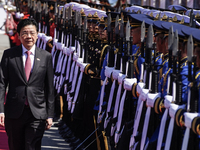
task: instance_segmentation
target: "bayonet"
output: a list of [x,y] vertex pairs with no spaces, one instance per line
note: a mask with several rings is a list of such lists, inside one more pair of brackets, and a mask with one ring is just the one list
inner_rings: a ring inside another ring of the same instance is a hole
[[48,4],[46,2],[45,13],[47,16],[48,14]]
[[87,63],[88,61],[88,49],[87,36],[88,32],[87,25],[87,16],[85,16],[84,19],[83,31],[84,33],[83,32],[84,38],[83,36],[84,42],[83,40],[84,44],[84,52],[85,50],[84,59],[84,63]]
[[79,11],[78,18],[79,18],[78,21],[79,19],[78,24],[78,28],[81,29],[82,23],[82,18],[80,13]]
[[30,7],[31,3],[30,5],[31,1],[32,0],[28,0],[28,6],[27,4],[28,8],[28,12],[30,15],[31,11],[30,9],[32,9]]
[[39,0],[37,3],[37,12],[40,13],[41,13],[42,9],[41,8],[41,2]]
[[58,13],[58,17],[60,20],[61,14],[61,10],[63,9],[59,6],[57,7]]
[[153,27],[151,24],[148,29],[147,38],[147,44],[146,42],[147,48],[152,48],[153,46],[153,35],[154,35],[153,31]]
[[[173,47],[172,49],[173,45],[174,37],[173,26],[171,26],[169,30],[168,39],[168,45],[169,59],[169,63],[168,67],[171,68],[172,68],[172,58],[173,54],[172,56]],[[168,92],[170,92],[167,94],[172,95],[172,91],[173,87],[172,84],[173,86],[173,78],[174,78],[171,73],[170,77],[171,79],[169,83],[170,83],[170,87]]]
[[121,6],[119,6],[118,9],[118,13],[121,13]]
[[87,16],[85,16],[84,19],[84,27],[83,25],[84,29],[85,34],[87,31]]
[[65,19],[68,20],[68,15],[69,7],[65,8]]
[[145,36],[145,29],[146,31],[145,25],[145,21],[143,21],[141,27],[141,42],[144,42]]
[[192,62],[193,52],[193,46],[194,48],[193,44],[193,40],[192,35],[190,35],[187,42],[187,58],[189,62]]
[[30,0],[30,7],[32,10],[33,6],[33,2],[34,1]]
[[171,50],[172,52],[172,48],[174,37],[173,26],[171,26],[169,30],[168,44],[168,50]]
[[141,27],[141,55],[144,59],[144,49],[145,35],[146,28],[145,25],[145,21],[143,21]]
[[78,11],[75,11],[75,24],[78,25]]
[[58,10],[57,6],[57,2],[56,1],[54,5],[55,11],[54,15],[55,17],[55,25],[57,25],[58,21],[58,12],[57,8]]
[[117,15],[115,22],[115,34],[117,34],[118,36],[119,32],[119,15]]
[[64,6],[63,10],[63,14],[62,19],[65,20],[66,18],[66,8]]
[[179,42],[178,35],[178,31],[176,30],[175,32],[173,44],[172,49],[172,55],[175,56],[177,55],[178,47],[178,40]]
[[68,12],[68,19],[71,20],[72,14],[72,6],[70,6]]
[[42,10],[44,12],[46,7],[46,3],[43,3]]
[[[191,101],[195,101],[195,97],[192,97],[196,94],[193,91],[195,90],[193,86],[194,86],[195,78],[193,80],[192,76],[192,64],[193,59],[192,61],[193,55],[193,40],[192,35],[190,35],[187,42],[187,51],[188,67],[188,78],[190,89],[189,93],[191,93],[191,97],[189,94],[187,103],[188,103],[187,105],[187,109],[188,113],[190,110],[190,106],[193,112],[195,111],[195,103]],[[196,70],[195,72],[193,72],[194,73],[196,74]],[[193,85],[192,83],[193,81]],[[195,67],[195,64],[194,65]]]
[[124,23],[123,18],[121,18],[120,29],[120,38],[123,38],[124,36]]
[[33,11],[36,11],[36,1],[33,1]]
[[130,39],[130,24],[129,19],[126,25],[126,41],[129,41]]
[[30,8],[30,7],[31,3],[30,5],[31,1],[32,0],[28,0],[28,8]]
[[107,20],[107,30],[110,34],[111,30],[111,14],[109,12]]
[[145,77],[146,81],[145,79],[146,88],[150,90],[151,89],[151,85],[149,85],[149,75],[151,71],[152,57],[153,40],[153,34],[154,36],[153,31],[153,27],[151,24],[148,29],[147,35],[145,54],[145,61],[144,66],[146,67],[144,67],[146,71],[146,79]]

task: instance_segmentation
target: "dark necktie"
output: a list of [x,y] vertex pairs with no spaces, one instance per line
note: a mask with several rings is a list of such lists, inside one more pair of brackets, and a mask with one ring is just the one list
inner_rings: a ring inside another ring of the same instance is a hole
[[[27,80],[28,82],[30,74],[31,70],[31,61],[30,57],[31,51],[26,51],[27,55],[27,58],[25,64],[25,72]],[[28,104],[28,100],[26,97],[25,104],[26,105],[30,105]]]
[[25,64],[25,72],[27,80],[28,82],[30,74],[31,70],[31,61],[30,57],[31,51],[26,51],[27,55],[27,58]]

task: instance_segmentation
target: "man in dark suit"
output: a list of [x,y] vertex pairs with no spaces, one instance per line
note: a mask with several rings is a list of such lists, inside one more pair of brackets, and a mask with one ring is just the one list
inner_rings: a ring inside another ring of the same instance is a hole
[[[8,137],[8,141],[10,150],[37,150],[41,149],[41,140],[43,136],[44,130],[50,128],[52,124],[52,119],[54,115],[54,100],[53,79],[53,75],[52,58],[50,53],[35,46],[37,39],[38,29],[36,21],[32,19],[24,19],[18,24],[17,31],[22,45],[5,50],[1,61],[0,70],[0,125],[5,127]],[[8,85],[8,90],[5,107],[4,108],[4,103],[5,93]]]

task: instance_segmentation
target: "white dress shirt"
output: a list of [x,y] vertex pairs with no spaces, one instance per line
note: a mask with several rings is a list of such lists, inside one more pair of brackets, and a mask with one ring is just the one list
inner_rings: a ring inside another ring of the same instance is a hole
[[[35,47],[35,43],[33,46],[29,51],[32,51],[31,52],[30,56],[31,62],[31,72],[32,72],[34,64],[35,48],[36,46]],[[22,55],[23,65],[25,68],[25,63],[27,58],[27,54],[26,51],[28,51],[28,50],[24,47],[22,43]]]

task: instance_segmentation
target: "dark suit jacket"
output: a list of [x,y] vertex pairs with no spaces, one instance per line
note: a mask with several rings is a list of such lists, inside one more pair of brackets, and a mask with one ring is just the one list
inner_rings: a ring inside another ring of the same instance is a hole
[[[22,113],[24,108],[25,101],[27,98],[31,110],[34,117],[38,119],[42,119],[53,118],[54,114],[54,100],[53,79],[53,75],[52,58],[51,54],[46,51],[36,47],[35,54],[34,65],[30,76],[28,81],[27,81],[23,64],[22,55],[22,45],[6,50],[5,50],[1,61],[0,70],[0,112],[4,112],[6,117],[11,118],[15,118],[15,119],[19,118]],[[4,108],[4,103],[5,91],[8,84],[8,92],[6,100],[5,109]]]

